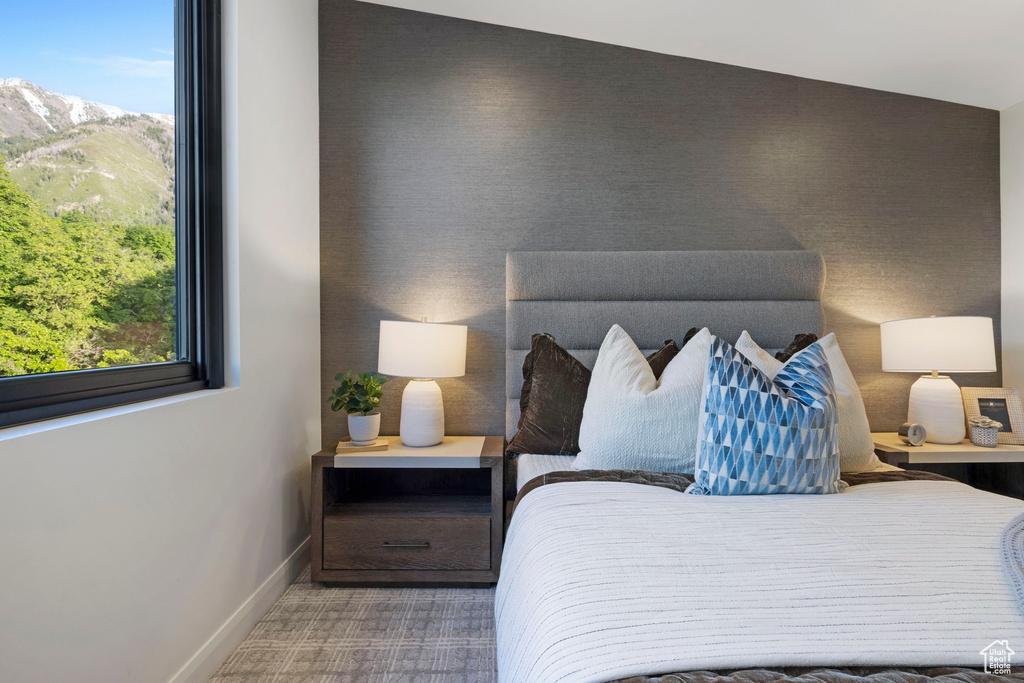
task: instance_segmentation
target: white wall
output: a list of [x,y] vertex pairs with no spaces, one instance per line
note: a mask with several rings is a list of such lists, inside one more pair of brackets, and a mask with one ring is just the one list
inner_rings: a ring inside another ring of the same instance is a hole
[[231,388],[0,431],[0,681],[139,681],[204,680],[290,578],[308,538],[309,458],[320,445],[319,395],[318,41],[316,0],[226,0],[225,5],[227,211],[227,275]]
[[1001,250],[1002,272],[1001,291],[1003,386],[1024,389],[1024,102],[1020,102],[1000,113],[1001,217]]

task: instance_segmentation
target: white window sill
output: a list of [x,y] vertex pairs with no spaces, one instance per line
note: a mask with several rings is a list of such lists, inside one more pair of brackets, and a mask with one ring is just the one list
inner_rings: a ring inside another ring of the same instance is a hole
[[235,391],[240,387],[235,386],[217,389],[193,391],[181,394],[123,405],[16,426],[0,429],[0,442],[6,441],[95,421],[154,409],[181,402],[199,400],[222,396],[227,393]]

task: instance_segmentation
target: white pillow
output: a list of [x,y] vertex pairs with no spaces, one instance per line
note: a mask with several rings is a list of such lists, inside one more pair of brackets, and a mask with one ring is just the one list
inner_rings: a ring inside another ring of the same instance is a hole
[[655,378],[650,366],[634,342],[620,326],[614,325],[604,339],[593,370],[584,407],[579,436],[580,452],[573,464],[573,469],[626,469],[686,473],[693,473],[701,395],[713,337],[706,328],[693,337],[666,367],[659,381]]
[[[818,341],[824,350],[833,378],[838,408],[838,421],[840,468],[841,472],[863,472],[880,467],[880,462],[874,452],[874,444],[860,391],[836,340],[833,332]],[[744,331],[734,347],[770,378],[774,378],[784,364],[765,351]]]

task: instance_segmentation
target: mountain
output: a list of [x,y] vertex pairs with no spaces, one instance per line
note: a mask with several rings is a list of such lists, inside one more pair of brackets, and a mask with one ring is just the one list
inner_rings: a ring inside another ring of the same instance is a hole
[[129,223],[172,223],[174,212],[174,116],[158,114],[140,114],[78,97],[51,92],[22,79],[0,79],[0,155],[15,181],[54,215],[77,209],[99,220]]
[[0,78],[0,138],[19,136],[37,138],[87,121],[108,118],[115,119],[121,117],[139,115],[114,106],[92,102],[76,96],[70,96],[51,92],[19,78]]

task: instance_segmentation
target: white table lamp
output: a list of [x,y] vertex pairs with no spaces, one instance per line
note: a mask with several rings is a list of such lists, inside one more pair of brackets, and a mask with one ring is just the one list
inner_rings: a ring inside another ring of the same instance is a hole
[[965,417],[960,389],[948,376],[937,374],[941,372],[962,373],[995,372],[996,366],[993,326],[991,317],[923,317],[881,323],[882,370],[886,372],[928,372],[914,383],[910,392],[908,421],[926,427],[928,443],[958,444],[965,436]]
[[465,374],[467,326],[401,321],[380,321],[378,372],[384,375],[413,378],[403,392],[400,429],[401,440],[406,446],[425,447],[440,444],[444,436],[444,415],[442,393],[434,378],[460,377]]

